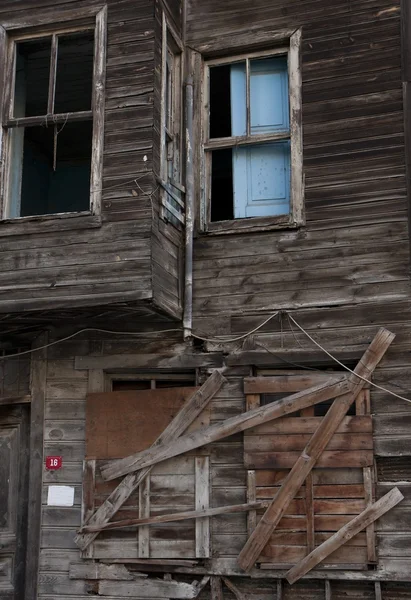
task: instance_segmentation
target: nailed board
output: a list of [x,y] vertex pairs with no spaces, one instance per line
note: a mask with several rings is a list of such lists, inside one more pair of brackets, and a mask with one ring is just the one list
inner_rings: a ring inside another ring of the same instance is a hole
[[[345,417],[311,474],[290,504],[284,516],[259,557],[258,563],[264,568],[283,568],[292,566],[363,510],[369,501],[370,494],[368,477],[373,460],[372,420],[369,411],[369,390],[362,390],[356,401],[356,414]],[[314,414],[313,406],[300,413],[263,424],[244,433],[244,462],[248,470],[248,497],[257,500],[272,500],[289,471],[323,418]],[[367,531],[358,535],[330,556],[319,568],[346,569],[366,569],[368,564],[374,560],[373,551],[375,547],[373,531]],[[297,372],[294,378],[291,371],[287,378],[278,377],[278,390],[273,390],[276,378],[270,377],[270,396],[267,400],[275,401],[288,394],[306,388],[309,375]],[[247,406],[249,410],[257,405],[263,396],[254,392],[247,395]],[[249,516],[249,532],[259,522],[264,510]],[[318,384],[330,377],[329,372],[314,373]]]
[[[186,400],[199,388],[195,387],[181,387],[154,390],[128,391],[88,394],[86,405],[86,459],[108,459],[123,458],[151,446],[173,419]],[[202,421],[207,418],[206,412],[198,417]],[[192,427],[197,428],[203,423],[195,422]]]

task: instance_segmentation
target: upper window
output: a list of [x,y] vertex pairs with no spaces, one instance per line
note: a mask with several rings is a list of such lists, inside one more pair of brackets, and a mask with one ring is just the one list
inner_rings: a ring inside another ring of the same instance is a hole
[[48,27],[45,32],[37,31],[32,35],[11,35],[8,42],[8,84],[5,91],[3,114],[3,128],[5,136],[5,164],[3,205],[2,218],[14,218],[41,215],[89,211],[96,207],[95,188],[101,186],[101,181],[96,181],[101,149],[95,150],[102,133],[95,125],[96,112],[102,105],[97,101],[103,90],[95,91],[102,79],[101,69],[96,70],[96,60],[101,64],[104,54],[100,28],[95,28],[95,22],[88,27],[66,27],[50,32]]
[[163,12],[162,31],[162,66],[161,89],[161,138],[160,142],[161,148],[160,163],[161,203],[161,215],[163,219],[177,226],[184,222],[184,188],[181,182],[182,171],[181,166],[182,141],[181,136],[182,110],[182,44],[177,35],[171,28]]
[[286,48],[222,59],[211,60],[206,63],[206,105],[204,129],[204,144],[206,168],[206,190],[204,224],[208,230],[243,229],[249,227],[273,225],[296,225],[302,222],[303,189],[302,184],[300,104],[301,98],[298,47],[292,44],[290,49]]

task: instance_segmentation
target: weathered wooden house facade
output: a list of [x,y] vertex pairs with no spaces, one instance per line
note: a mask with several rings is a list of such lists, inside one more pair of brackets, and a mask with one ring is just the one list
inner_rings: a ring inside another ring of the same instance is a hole
[[410,225],[411,8],[407,0],[224,0],[3,0],[0,4],[1,165],[0,286],[0,598],[10,600],[84,600],[92,595],[113,600],[153,598],[267,600],[362,598],[392,600],[411,598],[411,352]]

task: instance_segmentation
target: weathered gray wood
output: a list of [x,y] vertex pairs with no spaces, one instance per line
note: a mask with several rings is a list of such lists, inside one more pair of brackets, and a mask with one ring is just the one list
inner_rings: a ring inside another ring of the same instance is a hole
[[102,466],[102,475],[104,479],[110,480],[137,469],[142,468],[183,453],[256,426],[264,422],[275,419],[298,410],[345,393],[349,389],[345,380],[337,383],[333,380],[329,383],[313,387],[301,392],[292,395],[275,403],[264,406],[229,419],[220,424],[213,425],[183,437],[175,442],[160,445],[155,448],[144,451],[128,458],[109,462]]
[[72,579],[90,579],[94,580],[98,579],[115,580],[121,581],[130,580],[134,580],[134,576],[127,569],[124,565],[118,565],[114,564],[112,565],[96,563],[87,563],[84,562],[80,563],[70,563],[69,576]]
[[[210,487],[209,456],[195,457],[195,506],[197,512],[204,512],[209,508],[210,496]],[[210,555],[210,521],[208,517],[196,518],[196,558],[208,558]]]
[[192,511],[178,512],[165,515],[152,516],[136,519],[129,519],[107,523],[105,525],[92,527],[88,525],[83,526],[81,532],[97,532],[105,530],[109,530],[125,528],[132,526],[142,527],[146,525],[152,525],[183,520],[204,518],[231,513],[237,513],[246,512],[263,508],[269,504],[269,501],[258,501],[237,505],[231,505]]
[[368,507],[361,513],[327,540],[291,569],[287,573],[286,578],[291,584],[298,580],[306,573],[317,565],[336,550],[348,540],[367,527],[370,523],[375,521],[403,500],[403,496],[397,487],[393,489],[372,505]]
[[[27,548],[31,548],[26,557],[26,600],[36,600],[37,596],[39,555],[40,547],[41,512],[43,470],[43,447],[44,413],[46,389],[47,357],[47,349],[41,349],[31,355],[31,393],[30,434],[30,460],[29,483],[28,521]],[[48,339],[47,332],[37,336],[32,348],[46,346]]]
[[223,597],[222,584],[222,580],[220,577],[216,576],[212,576],[210,581],[211,593],[211,600],[224,600]]
[[221,367],[223,358],[221,353],[187,354],[177,355],[147,354],[138,354],[130,355],[124,354],[120,355],[92,356],[77,356],[75,360],[75,369],[113,369],[136,368],[144,368],[159,369],[163,368],[172,369],[192,368]]
[[[356,397],[365,385],[364,378],[369,378],[384,355],[393,340],[395,335],[382,327],[377,333],[366,351],[348,380],[351,389],[350,392],[337,398],[327,412],[318,428],[299,457],[267,510],[240,553],[238,560],[239,565],[246,571],[254,564],[286,510],[307,476],[311,471],[345,416]],[[355,376],[359,375],[361,379]]]
[[137,598],[174,598],[184,600],[190,600],[197,596],[197,586],[186,583],[174,581],[166,581],[158,579],[146,579],[144,580],[137,580],[133,582],[115,582],[103,580],[98,583],[98,593],[102,596],[122,596],[127,597],[131,596]]
[[[219,371],[214,371],[213,373],[200,388],[186,403],[158,439],[156,443],[159,443],[173,439],[181,435],[199,415],[226,381]],[[147,468],[142,471],[128,475],[123,480],[85,524],[91,526],[100,526],[106,524],[145,478],[149,474],[151,469]],[[95,539],[97,533],[78,534],[75,540],[77,545],[83,550]]]
[[20,404],[24,404],[31,403],[31,395],[22,395],[24,396],[8,397],[1,397],[0,400],[0,406],[16,405]]

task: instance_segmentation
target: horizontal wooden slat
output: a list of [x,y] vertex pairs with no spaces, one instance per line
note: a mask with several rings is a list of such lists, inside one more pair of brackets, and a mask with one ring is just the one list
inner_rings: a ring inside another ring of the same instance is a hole
[[[344,451],[335,450],[331,451],[324,451],[321,455],[318,461],[318,467],[337,468],[342,465],[345,467],[360,467],[371,466],[373,463],[373,453],[371,450],[351,451]],[[301,454],[297,452],[278,452],[266,453],[262,452],[260,453],[252,453],[245,455],[245,467],[251,469],[265,469],[292,468]]]
[[[307,536],[305,532],[286,532],[274,531],[270,538],[270,545],[298,545],[303,546],[306,542]],[[347,542],[347,545],[366,547],[366,533],[359,533],[359,534]],[[327,540],[332,535],[331,531],[327,533],[321,532],[319,533],[315,533],[315,540],[316,546]]]
[[252,377],[248,377],[244,378],[244,394],[251,394],[278,393],[283,392],[286,394],[300,391],[308,387],[324,383],[329,379],[335,377],[336,381],[346,377],[345,373],[336,374],[328,372],[317,373],[290,375],[281,375],[273,377],[268,376]]
[[[314,485],[341,485],[350,484],[363,485],[363,474],[362,469],[358,468],[358,469],[344,467],[336,469],[318,468],[313,469],[312,473]],[[289,472],[288,470],[280,470],[262,469],[256,471],[256,485],[259,487],[277,485],[281,483]]]
[[[318,485],[313,487],[314,498],[325,498],[338,499],[353,498],[364,499],[364,489],[363,485]],[[279,489],[279,486],[271,486],[267,487],[257,487],[256,490],[257,497],[262,498],[273,498]],[[298,498],[305,498],[305,487],[301,487],[296,496]]]
[[[281,435],[296,434],[309,434],[314,433],[321,421],[323,417],[284,417],[273,421],[264,423],[247,431],[244,435],[283,434]],[[372,433],[372,419],[369,414],[364,416],[350,416],[343,419],[337,430],[336,434],[349,433]]]
[[[314,499],[313,504],[314,514],[319,515],[324,514],[328,515],[341,514],[346,515],[351,514],[357,514],[365,509],[365,500],[361,499],[325,499]],[[288,515],[304,515],[306,510],[305,501],[304,499],[293,499],[290,503],[286,513]],[[257,490],[256,496],[258,500],[272,499],[274,496],[265,495],[261,490]]]
[[[245,436],[244,441],[244,450],[245,454],[259,452],[273,452],[302,451],[311,438],[309,434],[292,434],[284,435]],[[371,434],[335,434],[331,439],[327,446],[327,450],[371,450],[373,447],[373,439]]]

